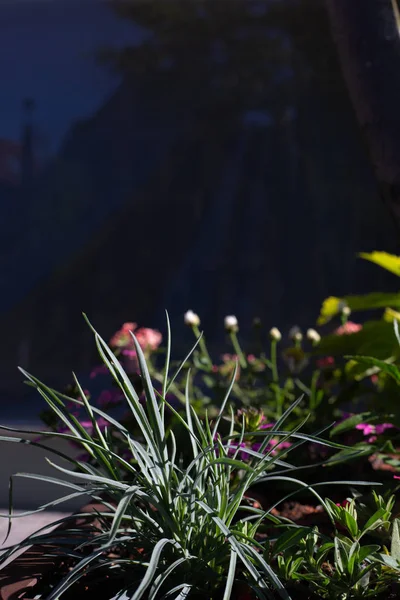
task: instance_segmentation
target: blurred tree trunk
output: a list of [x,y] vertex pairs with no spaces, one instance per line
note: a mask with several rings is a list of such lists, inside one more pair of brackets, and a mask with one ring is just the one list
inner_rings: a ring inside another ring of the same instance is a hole
[[381,194],[393,217],[400,234],[400,51],[399,18],[396,0],[326,0],[331,26],[332,34],[338,50],[343,73],[356,114],[373,164]]

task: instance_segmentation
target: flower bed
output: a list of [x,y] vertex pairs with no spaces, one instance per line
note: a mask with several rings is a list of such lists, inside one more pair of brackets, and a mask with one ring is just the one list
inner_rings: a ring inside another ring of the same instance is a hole
[[[92,395],[76,380],[67,393],[56,392],[23,370],[25,376],[47,402],[49,409],[42,417],[49,428],[32,441],[1,436],[10,441],[42,446],[54,434],[81,448],[82,453],[76,460],[53,449],[57,462],[50,461],[59,476],[46,480],[68,489],[68,494],[48,506],[88,494],[105,506],[90,531],[66,519],[61,530],[32,537],[5,552],[2,561],[23,547],[39,540],[42,549],[66,557],[33,587],[35,597],[53,600],[87,592],[99,599],[107,597],[157,600],[162,597],[220,600],[252,598],[399,598],[400,542],[398,492],[400,475],[399,431],[400,337],[398,330],[400,299],[397,295],[371,294],[364,297],[330,298],[323,303],[318,325],[327,328],[332,318],[340,319],[328,332],[293,328],[286,339],[275,326],[268,332],[268,343],[257,321],[253,345],[241,342],[238,319],[230,314],[224,324],[231,349],[214,362],[200,330],[200,317],[190,310],[183,319],[196,338],[195,346],[182,361],[173,360],[168,321],[166,348],[162,348],[162,333],[128,322],[106,343],[91,326],[103,365],[94,368],[89,381],[105,380],[100,392]],[[383,318],[361,324],[349,319],[353,311],[384,308]],[[364,258],[393,269],[400,259],[376,252]],[[18,474],[38,481],[41,476]]]

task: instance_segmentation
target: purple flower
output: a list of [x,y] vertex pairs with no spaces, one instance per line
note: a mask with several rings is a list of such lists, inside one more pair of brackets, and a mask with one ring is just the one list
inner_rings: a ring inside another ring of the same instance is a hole
[[384,424],[379,424],[375,426],[375,431],[377,435],[379,435],[383,433],[386,429],[394,428],[394,425],[390,423],[382,423]]
[[375,433],[375,426],[370,424],[362,423],[359,424],[355,426],[356,429],[362,431],[364,436],[366,436]]
[[[243,442],[239,444],[237,442],[233,442],[231,441],[228,446],[224,447],[226,448],[227,456],[231,458],[235,456],[235,454],[239,448],[246,448],[246,444]],[[241,455],[244,461],[244,457],[243,454],[245,454],[247,458],[247,454],[239,451],[239,455]]]
[[119,389],[112,389],[110,390],[103,390],[100,394],[97,400],[98,406],[103,407],[120,402],[123,397]]
[[389,429],[394,428],[394,425],[390,423],[385,423],[374,425],[362,423],[355,426],[356,429],[362,431],[364,436],[367,436],[372,434],[376,434],[371,438],[367,441],[376,441],[376,435],[380,435],[384,433],[385,430]]
[[92,379],[99,375],[106,374],[108,373],[108,370],[106,366],[105,365],[101,365],[92,369],[91,373],[90,374],[90,378]]

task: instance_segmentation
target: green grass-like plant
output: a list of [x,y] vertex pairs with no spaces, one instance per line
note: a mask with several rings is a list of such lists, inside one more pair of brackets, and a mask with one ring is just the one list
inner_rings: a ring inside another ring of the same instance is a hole
[[[164,400],[178,373],[170,377],[171,334],[168,321],[168,344],[162,389],[160,395],[154,390],[142,349],[133,334],[145,396],[143,403],[117,358],[105,342],[88,322],[93,331],[100,356],[123,393],[140,433],[140,438],[133,438],[128,430],[114,418],[90,404],[75,378],[82,400],[67,397],[46,386],[33,376],[22,370],[30,385],[34,386],[57,416],[68,427],[69,433],[29,432],[69,440],[79,444],[94,459],[93,464],[72,458],[37,441],[2,435],[0,440],[43,447],[56,454],[63,464],[47,461],[67,479],[22,473],[16,476],[49,482],[70,489],[70,493],[40,507],[38,511],[53,507],[73,498],[90,496],[105,507],[97,515],[97,529],[76,530],[76,516],[61,518],[62,532],[43,529],[4,551],[0,563],[22,548],[35,544],[49,546],[51,554],[58,548],[71,563],[71,568],[62,574],[46,593],[47,600],[56,600],[83,577],[119,576],[115,598],[137,600],[200,598],[228,600],[234,596],[236,586],[244,585],[260,599],[282,598],[290,600],[290,596],[270,564],[266,544],[256,534],[267,523],[280,527],[280,521],[269,512],[248,504],[253,484],[264,482],[266,491],[279,480],[310,489],[332,518],[331,509],[313,487],[308,486],[296,477],[297,468],[284,460],[282,451],[273,451],[268,445],[273,437],[281,442],[291,439],[292,446],[284,451],[285,457],[302,444],[311,442],[341,449],[342,445],[323,440],[317,435],[302,435],[301,429],[306,419],[291,431],[285,431],[285,421],[301,400],[296,401],[281,417],[272,429],[262,432],[262,443],[259,451],[245,449],[250,458],[241,461],[240,446],[246,436],[244,424],[240,435],[234,433],[233,412],[225,414],[230,392],[236,378],[236,369],[217,418],[200,420],[190,403],[191,381],[188,375],[185,396],[186,414],[182,416]],[[190,462],[183,461],[172,430],[165,428],[165,412],[173,411],[186,431],[192,454]],[[65,406],[72,401],[85,408],[93,426],[91,434]],[[116,435],[124,442],[128,455],[117,454],[112,441]],[[222,418],[230,420],[230,432],[221,438],[220,427]],[[12,484],[10,480],[9,532],[13,517]],[[106,420],[109,426],[102,430],[97,423],[98,416]],[[19,430],[3,427],[14,432]]]

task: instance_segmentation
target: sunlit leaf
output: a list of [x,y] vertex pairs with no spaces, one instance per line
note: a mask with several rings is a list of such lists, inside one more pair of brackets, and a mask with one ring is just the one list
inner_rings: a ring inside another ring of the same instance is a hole
[[369,261],[398,276],[400,276],[400,257],[395,255],[390,254],[386,252],[380,251],[375,251],[371,253],[360,253],[359,256],[365,260]]

